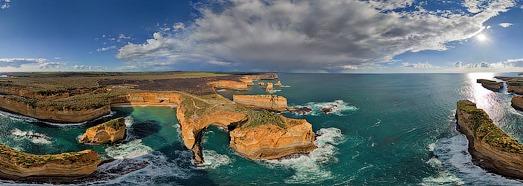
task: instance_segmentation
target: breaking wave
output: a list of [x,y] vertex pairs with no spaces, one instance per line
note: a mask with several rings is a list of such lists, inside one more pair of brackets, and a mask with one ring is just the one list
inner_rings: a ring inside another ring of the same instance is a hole
[[319,136],[316,139],[314,143],[318,148],[306,155],[297,155],[290,158],[275,160],[265,160],[269,166],[279,166],[295,170],[295,174],[289,178],[285,180],[286,183],[291,184],[309,184],[320,183],[325,180],[332,179],[334,175],[329,171],[325,169],[324,165],[338,162],[338,159],[334,156],[338,153],[338,149],[334,146],[344,142],[345,138],[340,129],[334,128],[323,128],[316,132]]
[[23,131],[17,128],[16,128],[12,130],[11,131],[12,136],[13,134],[15,140],[28,140],[35,144],[51,144],[51,137],[48,136],[43,134],[32,132],[34,131]]
[[227,165],[232,163],[232,161],[227,155],[219,154],[215,151],[211,150],[203,150],[203,157],[205,161],[203,164],[199,165],[198,166],[199,169],[215,169],[222,166]]
[[[184,179],[190,178],[192,174],[189,169],[182,168],[161,153],[143,144],[141,140],[137,139],[127,143],[116,146],[109,147],[105,150],[108,156],[115,159],[114,161],[101,165],[95,175],[85,183],[96,185],[119,184],[128,185],[144,185],[153,184],[153,185],[159,181],[162,182],[173,177]],[[181,158],[190,159],[191,155],[190,153],[186,153],[179,151],[181,152],[176,152]]]
[[329,108],[331,109],[329,113],[330,114],[338,115],[339,116],[343,116],[343,113],[349,111],[354,111],[359,109],[355,106],[350,105],[342,100],[336,100],[332,102],[309,102],[304,105],[298,105],[292,106],[296,108],[303,107],[311,108],[311,112],[307,112],[303,115],[309,115],[318,116],[323,114],[325,113],[321,110],[325,108]]

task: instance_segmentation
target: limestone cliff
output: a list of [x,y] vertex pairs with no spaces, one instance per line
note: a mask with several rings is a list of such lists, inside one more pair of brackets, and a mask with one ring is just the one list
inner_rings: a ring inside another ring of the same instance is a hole
[[314,144],[315,135],[312,131],[312,125],[306,121],[302,120],[283,118],[285,122],[283,126],[273,125],[261,125],[249,127],[245,127],[237,128],[230,132],[230,147],[240,154],[250,159],[276,159],[298,153],[307,153],[317,148]]
[[521,96],[513,96],[511,102],[511,106],[515,109],[521,111],[523,111],[523,97]]
[[481,85],[485,88],[493,91],[498,92],[504,87],[504,83],[502,82],[498,82],[490,80],[484,79],[477,79],[477,83],[481,83]]
[[273,88],[273,84],[271,83],[267,83],[266,92],[270,92],[274,90]]
[[276,95],[233,95],[233,101],[235,102],[243,105],[249,107],[261,108],[266,109],[278,111],[283,111],[287,110],[288,106],[287,105],[287,100],[285,97]]
[[263,73],[263,74],[247,75],[243,76],[248,78],[250,79],[257,80],[271,80],[278,79],[278,75],[273,73]]
[[458,127],[461,132],[465,134],[469,142],[468,150],[477,164],[493,172],[501,175],[523,179],[523,146],[516,140],[509,136],[494,124],[485,111],[476,107],[475,103],[467,100],[462,100],[457,103],[456,115]]
[[90,150],[86,150],[78,152],[72,152],[53,155],[35,155],[17,151],[6,146],[0,144],[0,166],[2,167],[0,170],[0,178],[5,179],[23,180],[32,181],[54,181],[67,182],[72,181],[75,179],[85,177],[90,175],[97,170],[97,167],[101,162],[96,151]]
[[278,82],[273,85],[276,87],[281,87],[282,85],[283,84],[279,81],[276,81]]
[[117,118],[93,127],[88,128],[87,130],[80,139],[80,143],[100,144],[113,143],[120,140],[124,139],[126,134],[126,127],[124,118]]
[[247,83],[238,81],[223,80],[219,80],[219,81],[210,82],[209,85],[210,85],[214,88],[220,88],[238,90],[247,90],[248,88],[248,87]]
[[41,120],[62,123],[75,123],[93,120],[102,116],[106,115],[110,113],[110,105],[103,106],[99,108],[87,109],[76,110],[64,108],[58,108],[53,106],[41,107],[34,107],[26,103],[19,101],[15,99],[9,99],[5,96],[0,96],[0,109],[26,116],[36,118]]

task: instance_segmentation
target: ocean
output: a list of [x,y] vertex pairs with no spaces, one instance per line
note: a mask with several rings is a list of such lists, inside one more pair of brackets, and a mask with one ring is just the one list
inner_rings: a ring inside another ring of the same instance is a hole
[[[523,185],[522,181],[506,178],[488,172],[473,164],[467,149],[467,139],[457,131],[454,117],[456,102],[461,99],[469,99],[477,103],[478,107],[485,109],[497,125],[510,135],[522,142],[523,136],[523,112],[515,111],[510,105],[511,94],[506,92],[496,93],[483,88],[475,80],[479,78],[493,79],[495,75],[518,75],[516,74],[473,73],[465,74],[291,74],[281,73],[278,78],[284,86],[276,88],[274,93],[286,97],[290,106],[309,106],[314,110],[306,116],[284,113],[288,117],[305,119],[313,125],[313,129],[319,136],[314,143],[319,147],[308,155],[298,155],[280,160],[252,161],[238,155],[229,148],[227,132],[215,127],[210,127],[205,134],[203,144],[205,165],[196,167],[191,164],[191,152],[184,149],[174,107],[124,107],[114,108],[111,116],[78,125],[62,125],[43,122],[2,112],[0,116],[0,142],[18,150],[38,154],[83,150],[89,148],[98,151],[103,157],[118,159],[112,163],[102,165],[93,177],[81,181],[77,184],[108,185],[242,185],[250,184],[267,185],[295,184],[300,185]],[[103,145],[99,146],[78,144],[78,137],[89,127],[114,117],[127,117],[128,136],[126,140],[116,145]],[[265,91],[257,85],[246,91],[219,90],[220,94],[230,98],[235,94],[261,94]],[[336,109],[328,116],[320,111],[326,105],[336,105]],[[3,180],[1,184],[26,184]]]

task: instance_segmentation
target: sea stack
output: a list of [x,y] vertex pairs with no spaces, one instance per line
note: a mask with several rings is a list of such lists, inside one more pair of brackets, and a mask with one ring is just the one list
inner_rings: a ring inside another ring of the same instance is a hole
[[124,139],[126,134],[126,127],[124,118],[117,118],[93,127],[89,128],[80,139],[80,142],[84,143],[95,144],[102,144],[113,143],[120,140]]
[[274,90],[273,88],[273,84],[271,83],[267,83],[266,92],[270,92]]
[[273,85],[276,87],[281,87],[282,85],[283,84],[279,81]]
[[265,83],[263,82],[258,82],[258,85],[263,86],[265,86]]
[[480,166],[493,172],[504,176],[513,177],[519,179],[523,179],[523,146],[516,140],[508,135],[498,127],[492,121],[484,110],[477,108],[475,103],[467,100],[462,100],[457,102],[456,118],[457,120],[458,128],[467,138],[469,142],[468,150],[476,163]]

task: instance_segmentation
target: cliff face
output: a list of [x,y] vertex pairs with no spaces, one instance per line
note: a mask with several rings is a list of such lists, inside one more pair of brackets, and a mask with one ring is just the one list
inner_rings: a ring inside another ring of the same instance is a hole
[[184,108],[178,108],[177,113],[177,117],[181,126],[182,136],[184,143],[185,147],[193,151],[194,155],[194,160],[196,164],[200,164],[204,162],[201,145],[201,141],[203,137],[206,128],[212,124],[228,130],[229,125],[235,125],[246,121],[247,117],[245,114],[233,112],[224,112],[220,111],[208,114],[200,118],[196,117],[186,117]]
[[67,109],[61,109],[50,106],[41,108],[39,107],[34,108],[26,103],[20,102],[13,100],[8,99],[0,95],[0,107],[1,109],[16,113],[22,115],[31,117],[46,121],[56,122],[61,123],[75,123],[93,120],[102,116],[106,115],[110,113],[110,106],[108,105],[100,108],[94,109],[73,110]]
[[97,167],[101,162],[96,151],[90,150],[86,150],[78,152],[74,152],[51,155],[35,155],[17,151],[6,146],[0,144],[0,166],[2,167],[0,170],[0,178],[7,179],[34,181],[62,181],[67,182],[79,178],[88,176],[97,170]]
[[135,93],[132,93],[122,96],[117,97],[110,100],[111,106],[132,105],[136,105],[163,106],[161,105],[169,106],[176,105],[180,102],[181,98],[180,94],[175,92],[139,92]]
[[456,117],[458,126],[461,132],[465,134],[469,142],[468,150],[476,162],[481,166],[491,171],[505,176],[514,177],[519,179],[523,179],[523,146],[516,140],[509,136],[494,124],[487,114],[482,109],[478,109],[473,102],[466,100],[462,100],[457,103]]
[[503,88],[504,84],[503,82],[498,82],[490,80],[484,79],[477,79],[477,83],[481,83],[481,84],[483,87],[492,91],[498,92]]
[[523,97],[521,96],[513,96],[511,102],[511,106],[515,109],[521,111],[523,111]]
[[271,80],[278,79],[278,75],[277,74],[269,73],[265,73],[263,74],[249,75],[245,75],[244,77],[255,80]]
[[273,83],[267,83],[266,92],[269,92],[274,90],[273,87]]
[[244,105],[248,107],[253,107],[266,109],[278,111],[283,111],[287,110],[287,100],[285,97],[276,95],[233,95],[233,101],[240,104]]
[[244,82],[234,81],[224,80],[221,80],[217,81],[209,83],[213,88],[220,88],[238,90],[247,90],[248,88],[248,84]]
[[285,128],[275,125],[264,125],[242,128],[237,128],[230,132],[230,139],[231,137],[230,147],[240,154],[250,159],[256,160],[257,159],[276,159],[298,153],[307,153],[317,148],[314,144],[315,135],[312,131],[312,125],[304,120],[284,118],[285,122]]
[[113,143],[120,140],[124,139],[126,134],[126,130],[125,119],[121,118],[117,118],[112,120],[93,127],[89,128],[80,139],[80,143],[100,144]]

